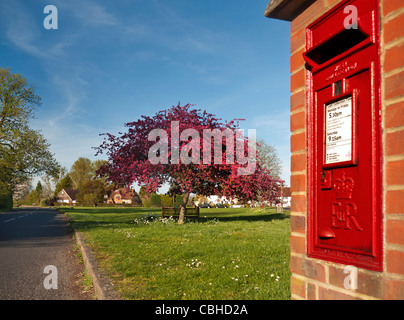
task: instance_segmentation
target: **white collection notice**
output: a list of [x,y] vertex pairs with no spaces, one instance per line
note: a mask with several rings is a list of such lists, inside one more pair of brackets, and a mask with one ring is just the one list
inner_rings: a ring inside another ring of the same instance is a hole
[[325,157],[325,164],[330,164],[348,161],[352,161],[352,97],[351,97],[335,102],[326,106],[326,125]]

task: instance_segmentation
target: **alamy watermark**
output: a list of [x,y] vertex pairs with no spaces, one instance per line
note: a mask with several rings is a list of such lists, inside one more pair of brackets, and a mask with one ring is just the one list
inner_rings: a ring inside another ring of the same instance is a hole
[[344,25],[345,29],[358,29],[358,10],[356,6],[353,5],[349,5],[344,8],[344,13],[349,15],[344,19]]
[[358,271],[356,267],[352,265],[349,265],[344,268],[344,273],[349,275],[344,279],[344,288],[350,290],[354,290],[358,289]]
[[56,6],[54,5],[48,5],[44,7],[43,13],[48,15],[44,18],[43,25],[46,30],[54,29],[58,29],[58,10]]
[[48,274],[45,278],[43,282],[44,288],[47,290],[54,289],[58,289],[58,271],[56,266],[52,265],[48,265],[44,268],[43,272],[44,274]]
[[[256,129],[248,129],[248,142],[247,155],[245,155],[245,147],[244,130],[238,130],[226,129],[222,131],[218,129],[202,129],[203,138],[202,159],[201,161],[201,138],[199,133],[196,129],[188,128],[180,132],[179,121],[172,121],[170,130],[171,144],[171,155],[169,160],[169,134],[163,129],[152,129],[148,136],[148,140],[157,142],[149,149],[148,156],[150,163],[155,164],[179,164],[180,162],[184,164],[202,164],[211,164],[212,160],[212,148],[211,139],[214,138],[214,145],[213,164],[223,164],[223,138],[226,138],[226,147],[225,164],[235,164],[235,160],[240,165],[248,164],[244,167],[238,167],[237,175],[250,175],[254,173],[256,168]],[[185,142],[190,141],[180,149],[180,141]]]

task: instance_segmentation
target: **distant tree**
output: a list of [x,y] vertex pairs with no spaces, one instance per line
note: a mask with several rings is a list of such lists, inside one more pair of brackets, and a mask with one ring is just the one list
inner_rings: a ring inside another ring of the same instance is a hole
[[83,157],[79,157],[73,164],[69,173],[70,176],[72,180],[74,189],[80,189],[83,184],[93,179],[94,177],[94,169],[93,164],[90,159]]
[[89,206],[97,206],[98,204],[103,202],[106,192],[104,183],[99,180],[95,179],[87,181],[82,184],[79,192],[76,196],[76,200],[82,205]]
[[38,195],[39,196],[43,195],[42,194],[43,189],[42,185],[40,181],[38,181],[36,186],[35,191]]
[[61,190],[64,189],[69,189],[73,188],[73,184],[72,179],[71,179],[69,174],[66,174],[60,181],[56,186],[55,191],[55,195],[58,195]]
[[280,177],[282,173],[282,163],[277,153],[277,151],[275,147],[269,144],[262,139],[258,139],[257,142],[257,155],[261,160],[260,162],[262,166],[270,170],[272,176],[277,178],[281,178]]
[[49,150],[50,146],[40,132],[29,127],[29,120],[34,117],[34,108],[40,104],[41,98],[35,94],[35,87],[28,84],[25,78],[19,74],[12,74],[9,68],[0,68],[0,194],[7,194],[11,192],[15,186],[24,182],[31,176],[35,176],[44,173],[52,173],[57,171],[59,166],[53,155]]
[[[49,200],[50,203],[51,201],[57,193],[55,195],[55,190],[59,183],[60,183],[61,179],[65,178],[66,175],[68,171],[66,167],[62,166],[61,165],[57,171],[50,174],[45,174],[41,176],[42,184],[43,182],[43,195],[45,199]],[[60,191],[61,189],[57,190]],[[72,186],[69,187],[72,188]]]
[[43,188],[41,183],[38,181],[35,189],[30,192],[25,198],[24,201],[24,203],[34,205],[32,204],[38,205],[40,204],[42,197]]

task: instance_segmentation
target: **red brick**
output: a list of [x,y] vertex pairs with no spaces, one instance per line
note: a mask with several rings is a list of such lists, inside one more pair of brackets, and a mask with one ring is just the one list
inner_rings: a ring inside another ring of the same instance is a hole
[[404,281],[402,281],[391,279],[385,279],[385,287],[384,294],[385,292],[384,299],[387,300],[404,300]]
[[[389,243],[393,244],[404,245],[404,220],[395,220],[387,219],[386,224],[386,242]],[[404,264],[404,261],[402,261],[402,264]]]
[[305,48],[302,48],[301,50],[293,54],[290,59],[290,71],[291,73],[303,66],[304,66],[305,62],[303,58],[303,54],[305,50]]
[[332,289],[324,288],[320,286],[319,289],[319,300],[360,300],[360,298],[345,294],[344,293],[333,290]]
[[291,215],[290,220],[290,230],[291,232],[304,233],[306,232],[306,228],[305,223],[306,225],[305,219],[306,221],[305,217],[301,216],[299,216]]
[[361,269],[358,269],[358,289],[355,291],[357,292],[380,299],[382,299],[384,294],[384,279],[379,272],[374,272],[370,273],[361,271]]
[[384,24],[383,27],[384,43],[386,44],[404,36],[404,27],[403,29],[404,21],[404,14],[400,14],[400,15]]
[[398,45],[391,48],[387,50],[386,51],[385,59],[383,68],[385,73],[404,66],[404,60],[403,62],[404,52],[404,43],[402,43]]
[[298,192],[305,191],[306,189],[306,179],[305,175],[301,174],[299,175],[292,175],[291,178],[291,191],[294,192]]
[[386,16],[391,13],[404,7],[403,1],[401,0],[383,0],[383,16]]
[[386,156],[399,155],[404,154],[404,130],[394,132],[386,134],[385,145],[385,154]]
[[404,190],[388,190],[386,193],[386,213],[389,214],[404,214]]
[[386,163],[385,167],[386,179],[386,183],[389,185],[403,185],[404,183],[404,163],[403,159],[398,161],[390,161]]
[[301,132],[303,133],[296,134],[292,134],[291,137],[291,152],[302,151],[304,151],[306,148],[306,136],[305,132]]
[[298,212],[306,212],[306,196],[304,195],[294,195],[292,196],[291,207],[291,211]]
[[364,272],[358,268],[356,273],[357,277],[357,288],[353,289],[345,288],[345,282],[347,279],[347,277],[354,277],[354,274],[350,274],[352,271],[345,273],[345,267],[336,267],[330,264],[329,269],[329,283],[333,285],[342,289],[345,289],[364,294],[370,296],[375,297],[380,299],[383,298],[383,279],[378,272]]
[[291,252],[300,253],[304,254],[306,251],[306,244],[305,246],[306,241],[305,237],[292,235],[290,237],[290,248]]
[[317,299],[316,292],[316,285],[312,284],[313,283],[308,283],[307,286],[307,299],[310,300],[315,300]]
[[305,69],[301,69],[301,70],[292,75],[290,81],[290,91],[292,92],[297,89],[302,87],[305,86],[306,82],[306,78],[305,77],[306,71]]
[[306,166],[307,156],[304,152],[304,154],[300,154],[294,155],[291,156],[291,172],[301,171],[306,169]]
[[343,268],[339,268],[335,267],[332,265],[330,265],[329,268],[329,283],[333,285],[342,288],[344,288],[344,281],[348,274],[345,274]]
[[305,45],[306,41],[306,32],[304,28],[303,28],[298,31],[298,32],[291,36],[290,43],[290,47],[291,53],[292,53],[302,46]]
[[290,131],[292,132],[296,130],[305,128],[306,123],[305,120],[305,113],[304,111],[300,111],[300,112],[292,114],[290,118]]
[[320,281],[325,282],[325,270],[324,266],[315,260],[311,260],[295,256],[291,256],[290,262],[290,266],[291,272],[305,276],[311,279]]
[[306,299],[306,282],[293,276],[291,278],[291,293],[300,297],[304,299]]
[[[398,73],[385,79],[385,98],[386,100],[404,95],[404,71],[399,73]],[[404,26],[404,22],[403,20],[403,24]]]
[[386,271],[390,273],[404,274],[404,252],[396,250],[386,250]]
[[306,102],[306,94],[305,90],[303,90],[291,95],[290,102],[290,107],[291,111],[293,111],[297,109],[305,106]]
[[316,1],[296,18],[292,21],[291,26],[291,34],[292,34],[300,29],[300,28],[305,27],[308,25],[324,12],[325,12],[324,7],[324,0],[319,0],[321,1]]
[[403,102],[399,102],[395,104],[388,106],[385,111],[384,127],[387,128],[392,128],[402,126],[404,126],[404,100]]

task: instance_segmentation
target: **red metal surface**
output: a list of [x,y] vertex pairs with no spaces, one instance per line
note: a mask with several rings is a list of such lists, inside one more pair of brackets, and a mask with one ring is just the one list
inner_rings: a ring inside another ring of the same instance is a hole
[[[313,257],[374,270],[382,270],[381,162],[381,99],[380,95],[379,16],[377,0],[350,0],[342,3],[323,16],[307,28],[306,50],[304,57],[307,63],[307,103],[308,189],[308,254]],[[357,6],[359,18],[358,23],[360,29],[345,29],[344,22],[347,15],[343,9],[348,5]]]

